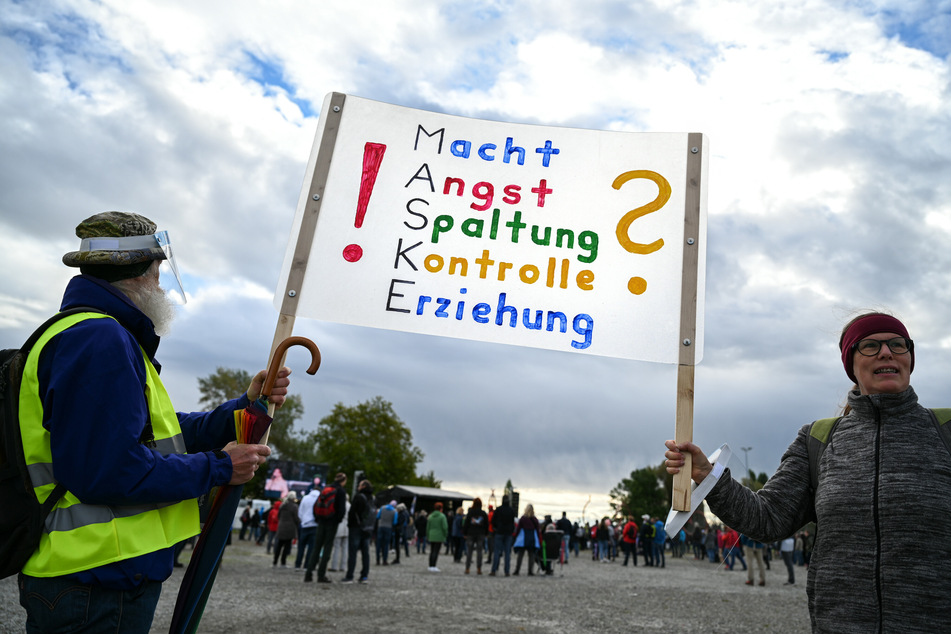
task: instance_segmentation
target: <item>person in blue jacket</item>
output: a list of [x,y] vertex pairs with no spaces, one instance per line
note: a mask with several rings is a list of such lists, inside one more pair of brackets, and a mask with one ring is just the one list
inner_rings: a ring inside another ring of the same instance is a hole
[[650,518],[654,523],[653,546],[653,554],[654,566],[664,568],[665,566],[665,554],[666,534],[665,525],[663,521],[657,518]]
[[[176,413],[158,375],[161,368],[155,356],[174,310],[159,283],[159,263],[167,260],[178,281],[167,232],[156,232],[156,225],[141,215],[123,212],[106,212],[89,217],[76,228],[81,248],[62,257],[65,264],[81,269],[66,287],[60,310],[87,306],[103,312],[84,312],[57,321],[35,345],[24,370],[19,413],[24,450],[34,488],[42,503],[56,481],[67,489],[50,514],[39,546],[19,575],[20,602],[27,612],[26,631],[149,631],[163,582],[172,573],[174,544],[199,533],[197,498],[216,485],[247,483],[271,452],[266,445],[235,443],[234,410],[248,407],[262,393],[265,371],[256,374],[245,394],[208,412]],[[269,400],[279,407],[286,399],[289,369],[283,368]]]

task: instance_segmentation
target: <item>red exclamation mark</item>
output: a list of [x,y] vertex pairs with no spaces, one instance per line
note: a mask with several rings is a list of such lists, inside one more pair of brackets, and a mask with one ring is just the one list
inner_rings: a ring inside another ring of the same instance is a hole
[[[363,168],[354,226],[358,229],[362,227],[370,198],[386,148],[384,144],[366,142],[364,150]],[[363,248],[357,244],[350,244],[343,249],[343,258],[349,262],[356,262],[362,258]]]

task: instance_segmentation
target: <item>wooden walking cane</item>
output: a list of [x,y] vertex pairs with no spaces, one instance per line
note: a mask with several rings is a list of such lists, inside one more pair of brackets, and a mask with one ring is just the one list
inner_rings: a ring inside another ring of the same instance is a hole
[[[698,282],[701,186],[703,138],[701,133],[692,133],[688,135],[686,178],[687,184],[685,200],[684,231],[680,325],[680,351],[678,363],[675,439],[676,443],[693,442],[694,374],[696,356],[696,337]],[[672,509],[679,511],[689,511],[691,507],[691,481],[692,459],[690,454],[684,453],[685,464],[679,473],[674,476],[672,500]]]
[[[269,366],[281,342],[292,335],[302,286],[312,246],[324,191],[326,184],[346,96],[341,93],[333,93],[325,122],[310,186],[307,195],[304,211],[298,231],[297,240],[290,268],[268,361]],[[268,413],[272,417],[275,409],[273,404],[269,404]],[[266,444],[268,438],[266,434],[261,444]],[[278,368],[284,364],[282,358]]]

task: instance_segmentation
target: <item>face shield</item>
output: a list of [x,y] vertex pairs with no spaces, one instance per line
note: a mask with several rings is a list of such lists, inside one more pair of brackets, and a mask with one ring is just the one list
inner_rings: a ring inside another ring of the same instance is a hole
[[187,301],[176,260],[173,256],[173,252],[167,231],[161,231],[154,234],[154,238],[162,249],[166,257],[165,261],[172,273],[176,284],[176,289],[180,296],[184,305]]
[[121,237],[100,237],[83,239],[79,251],[135,251],[160,249],[164,255],[164,260],[168,265],[176,285],[174,289],[180,296],[183,305],[187,301],[177,264],[175,260],[167,231],[159,231],[152,235]]

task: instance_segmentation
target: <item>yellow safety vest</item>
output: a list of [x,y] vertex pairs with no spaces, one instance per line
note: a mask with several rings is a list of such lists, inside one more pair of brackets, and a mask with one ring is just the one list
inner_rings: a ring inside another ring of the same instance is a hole
[[[84,504],[68,490],[55,505],[46,521],[38,548],[23,568],[23,573],[34,577],[50,577],[73,573],[164,549],[199,533],[198,505],[195,499],[180,502],[124,506]],[[52,337],[83,320],[111,317],[96,313],[79,313],[59,320],[41,336],[29,355],[24,368],[19,399],[19,419],[25,458],[37,498],[42,504],[55,486],[49,433],[43,426],[43,408],[39,393],[38,366],[41,351]],[[186,453],[176,412],[153,364],[143,349],[142,353],[147,373],[145,393],[156,444],[154,450],[162,454]]]

